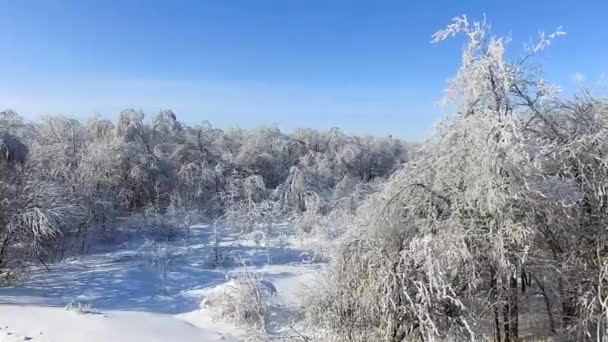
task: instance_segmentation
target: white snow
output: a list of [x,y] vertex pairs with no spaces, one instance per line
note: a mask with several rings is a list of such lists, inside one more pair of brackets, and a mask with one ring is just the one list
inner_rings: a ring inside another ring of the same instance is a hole
[[171,315],[146,312],[108,311],[101,314],[91,314],[83,315],[68,311],[60,307],[51,307],[12,305],[0,306],[0,318],[3,327],[0,331],[0,341],[4,342],[21,341],[27,336],[33,341],[60,341],[71,342],[82,341],[95,342],[118,341],[143,341],[150,342],[173,341],[196,342],[205,341],[223,341],[230,340],[229,336],[221,334],[210,327],[204,328],[195,326]]
[[[89,255],[50,265],[48,270],[41,268],[35,270],[30,278],[13,287],[0,288],[0,342],[24,341],[74,342],[129,341],[147,342],[164,341],[241,341],[255,333],[245,327],[237,327],[225,322],[214,322],[200,305],[206,291],[230,281],[231,276],[246,269],[258,272],[266,286],[275,290],[268,331],[268,340],[279,335],[307,292],[307,288],[321,272],[325,265],[306,262],[300,256],[306,254],[292,243],[286,246],[269,238],[262,247],[240,239],[237,234],[225,232],[220,247],[225,256],[235,261],[235,267],[210,269],[212,230],[208,225],[193,227],[191,239],[187,242],[174,242],[172,247],[180,256],[168,274],[166,295],[162,294],[160,276],[150,267],[145,252],[138,250],[143,242],[133,242],[125,249]],[[64,308],[70,302],[90,305],[94,313],[84,314]]]

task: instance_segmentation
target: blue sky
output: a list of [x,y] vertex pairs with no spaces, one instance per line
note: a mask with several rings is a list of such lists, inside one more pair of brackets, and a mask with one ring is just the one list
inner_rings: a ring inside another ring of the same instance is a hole
[[0,41],[2,48],[0,55],[0,108],[11,108],[29,118],[58,113],[81,118],[97,113],[113,119],[122,108],[137,108],[150,113],[172,108],[181,120],[192,124],[206,119],[218,127],[250,127],[263,124],[278,124],[280,128],[311,127],[323,129],[338,126],[350,133],[392,135],[414,140],[422,140],[439,116],[438,101],[447,82],[458,66],[462,39],[439,45],[430,44],[430,36],[457,15],[466,13],[469,17],[480,18],[485,13],[498,34],[510,34],[513,39],[512,49],[516,51],[536,36],[539,30],[551,31],[562,24],[567,34],[535,61],[543,64],[547,78],[568,88],[575,73],[580,72],[592,80],[607,72],[608,30],[605,26],[608,1],[350,1],[332,0],[154,1],[0,0]]

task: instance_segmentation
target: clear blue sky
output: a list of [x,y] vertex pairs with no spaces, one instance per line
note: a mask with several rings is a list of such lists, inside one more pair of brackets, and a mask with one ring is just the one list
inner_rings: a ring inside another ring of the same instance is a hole
[[438,117],[437,103],[448,80],[457,69],[462,39],[438,45],[429,44],[430,36],[457,15],[465,14],[478,19],[485,13],[498,33],[512,35],[512,48],[518,50],[541,30],[551,31],[561,24],[567,33],[536,61],[544,64],[547,77],[565,86],[569,85],[574,74],[580,72],[592,80],[607,71],[608,31],[606,24],[608,1],[382,1],[296,0],[190,1],[0,0],[0,41],[2,45],[0,56],[0,108],[12,108],[29,118],[58,113],[81,118],[96,113],[112,119],[123,108],[138,108],[150,113],[163,109],[173,109],[181,120],[192,124],[206,119],[218,127],[240,126],[245,127],[276,123],[282,128],[306,127],[327,128],[338,126],[351,133],[390,134],[416,140],[424,137]]

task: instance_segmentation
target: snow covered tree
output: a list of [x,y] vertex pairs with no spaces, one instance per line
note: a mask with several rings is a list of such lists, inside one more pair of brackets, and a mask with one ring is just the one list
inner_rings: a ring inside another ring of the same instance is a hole
[[73,225],[77,225],[83,222],[85,216],[83,208],[76,203],[78,198],[55,182],[39,178],[37,174],[37,165],[28,162],[29,153],[28,148],[15,136],[11,135],[8,130],[16,126],[0,121],[0,126],[4,129],[0,133],[0,266],[0,283],[10,281],[19,275],[29,261],[43,261],[48,259],[57,239]]
[[[387,341],[420,340],[426,341],[491,339],[510,341],[519,339],[520,290],[529,285],[530,255],[535,246],[536,220],[529,205],[526,186],[532,174],[527,173],[537,161],[523,132],[522,119],[536,109],[525,99],[534,97],[538,103],[554,101],[556,94],[523,62],[509,62],[505,55],[505,40],[491,35],[485,22],[470,23],[466,17],[460,17],[433,37],[436,42],[457,34],[464,34],[468,40],[464,49],[461,68],[449,85],[447,97],[457,112],[443,123],[414,159],[392,177],[380,193],[371,196],[361,208],[356,229],[348,234],[335,259],[328,285],[309,310],[311,320],[333,334],[329,338],[352,341]],[[532,53],[539,52],[561,31],[542,38]]]

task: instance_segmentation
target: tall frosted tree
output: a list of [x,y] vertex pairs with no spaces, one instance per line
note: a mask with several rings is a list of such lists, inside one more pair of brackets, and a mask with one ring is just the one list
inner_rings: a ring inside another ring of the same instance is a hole
[[465,17],[459,17],[433,37],[434,43],[462,33],[467,39],[460,69],[448,87],[446,102],[455,112],[440,125],[415,158],[389,180],[380,193],[371,196],[359,211],[358,227],[348,234],[334,262],[328,285],[309,311],[310,319],[334,334],[327,337],[345,341],[462,340],[492,339],[509,341],[519,339],[519,304],[522,297],[519,290],[527,285],[530,249],[534,246],[536,221],[529,213],[528,172],[538,157],[531,154],[523,127],[524,119],[537,108],[525,99],[533,98],[538,103],[555,102],[557,93],[542,80],[533,68],[527,67],[526,61],[549,44],[561,31],[544,37],[519,61],[509,61],[505,55],[506,40],[492,35],[486,22],[471,22]]

